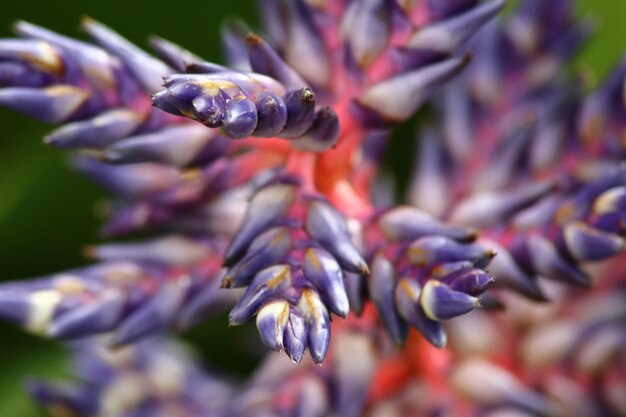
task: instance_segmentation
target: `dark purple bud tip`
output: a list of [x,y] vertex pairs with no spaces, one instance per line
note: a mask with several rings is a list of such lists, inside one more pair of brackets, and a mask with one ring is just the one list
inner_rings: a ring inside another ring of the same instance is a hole
[[258,95],[255,102],[258,118],[258,122],[253,136],[260,137],[274,137],[284,130],[287,120],[287,107],[281,98],[269,91],[264,91]]
[[283,131],[279,136],[285,138],[296,138],[302,136],[311,125],[315,116],[316,97],[313,91],[309,87],[291,91],[285,95],[284,101],[287,109],[287,122]]
[[339,120],[337,115],[333,109],[329,107],[324,107],[316,112],[315,117],[311,126],[303,136],[297,139],[292,142],[295,147],[306,150],[316,152],[323,152],[336,144],[339,137]]
[[253,101],[243,96],[232,99],[227,103],[220,131],[224,136],[235,139],[240,139],[250,137],[255,130],[258,122],[256,106]]

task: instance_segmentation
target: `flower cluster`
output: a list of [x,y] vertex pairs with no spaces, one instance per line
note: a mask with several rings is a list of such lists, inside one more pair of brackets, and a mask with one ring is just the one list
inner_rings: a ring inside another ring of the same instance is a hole
[[[53,415],[100,416],[303,416],[488,415],[597,417],[626,414],[623,356],[626,349],[622,251],[626,234],[625,95],[626,65],[621,64],[597,90],[587,93],[563,68],[591,32],[589,25],[576,17],[574,0],[523,0],[507,17],[497,18],[506,1],[448,0],[259,0],[265,31],[261,36],[239,23],[225,27],[228,66],[209,62],[161,38],[150,39],[156,59],[100,23],[86,18],[81,25],[94,43],[74,40],[28,23],[16,24],[17,39],[0,40],[0,104],[57,126],[44,140],[49,146],[74,150],[73,166],[113,194],[102,233],[109,238],[140,231],[151,236],[144,241],[97,244],[85,250],[98,263],[80,269],[0,286],[0,315],[40,335],[68,340],[76,360],[76,374],[86,385],[28,384],[33,397]],[[201,370],[185,350],[162,334],[185,329],[229,307],[231,326],[255,320],[261,342],[285,355],[271,355],[245,385]],[[428,122],[418,123],[418,152],[407,200],[398,204],[381,185],[381,160],[393,127],[407,120],[429,102]]]

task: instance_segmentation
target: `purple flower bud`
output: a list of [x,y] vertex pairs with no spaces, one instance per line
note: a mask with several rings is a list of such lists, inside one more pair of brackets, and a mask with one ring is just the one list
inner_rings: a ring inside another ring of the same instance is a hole
[[283,334],[289,320],[289,304],[285,301],[276,301],[264,305],[257,314],[256,323],[260,337],[264,344],[270,348],[277,351],[283,349]]
[[340,266],[336,260],[329,253],[322,249],[316,248],[308,248],[302,266],[306,278],[314,284],[319,291],[331,311],[341,317],[347,318],[350,308],[344,282],[343,274]]
[[316,96],[310,88],[306,87],[297,90],[293,90],[287,93],[284,98],[284,102],[287,109],[287,122],[279,137],[288,138],[295,138],[303,135],[309,129],[313,122],[315,116]]
[[34,70],[23,64],[11,62],[0,62],[0,87],[40,87],[52,83],[51,76]]
[[330,59],[317,27],[313,20],[313,14],[307,5],[301,1],[291,2],[285,4],[289,11],[286,24],[287,30],[287,37],[284,41],[284,56],[286,61],[307,81],[313,85],[324,88],[329,86],[331,78],[331,68]]
[[310,128],[299,138],[292,140],[292,145],[297,148],[314,152],[323,152],[336,144],[339,138],[339,120],[337,115],[333,109],[329,107],[324,107],[317,111]]
[[258,119],[258,121],[253,135],[257,137],[274,137],[284,130],[287,123],[288,114],[287,113],[287,108],[283,100],[275,94],[269,91],[264,91],[257,96],[255,103]]
[[183,48],[165,39],[153,35],[149,40],[150,45],[160,58],[177,71],[184,72],[189,64],[201,62],[204,61],[194,54]]
[[229,321],[231,325],[239,325],[251,319],[257,312],[261,306],[274,298],[287,288],[291,287],[292,281],[290,267],[287,265],[275,265],[259,272],[255,277],[243,296],[231,311],[229,317]]
[[222,282],[222,287],[239,287],[248,285],[256,273],[261,270],[283,260],[292,248],[292,241],[290,231],[287,227],[271,228],[253,240],[249,247],[245,256],[228,270]]
[[54,85],[43,89],[12,87],[0,89],[0,105],[25,114],[33,118],[49,123],[61,123],[71,118],[78,110],[90,97],[89,91],[68,85]]
[[436,321],[442,321],[451,319],[460,315],[465,314],[480,306],[479,299],[463,292],[453,290],[447,285],[436,280],[428,280],[424,286],[420,298],[420,304],[429,318]]
[[472,8],[466,12],[455,16],[445,20],[439,21],[420,29],[407,41],[407,47],[414,49],[418,49],[433,50],[441,53],[452,54],[456,51],[486,23],[499,13],[506,3],[506,0],[494,0]]
[[308,345],[309,351],[313,359],[317,363],[321,363],[326,355],[330,340],[330,318],[325,306],[317,292],[311,289],[305,288],[298,303],[298,308],[301,312],[307,325],[308,331]]
[[366,274],[369,272],[367,264],[353,244],[344,218],[339,212],[328,203],[321,201],[314,201],[310,203],[306,221],[306,230],[310,237],[318,242],[339,261],[342,267],[348,271],[357,273]]
[[144,121],[145,116],[139,113],[126,109],[115,109],[103,113],[89,120],[71,123],[60,127],[48,135],[44,139],[45,143],[58,148],[101,148],[128,136],[138,128]]
[[366,287],[366,278],[358,274],[344,271],[344,283],[350,307],[353,312],[358,316],[362,313],[366,297],[367,288]]
[[495,281],[495,277],[480,269],[474,268],[463,268],[452,273],[439,280],[448,285],[452,290],[462,292],[472,296],[478,296],[482,294],[492,286]]
[[451,221],[466,225],[472,225],[485,228],[490,227],[504,221],[512,214],[524,207],[532,204],[552,192],[554,188],[554,184],[550,182],[541,182],[530,184],[513,190],[496,193],[497,192],[488,192],[478,193],[461,202],[455,207],[451,216]]
[[101,49],[90,44],[66,37],[39,26],[24,21],[20,21],[15,24],[14,29],[16,33],[24,37],[43,40],[63,51],[67,51],[78,64],[82,73],[91,83],[100,88],[108,88],[117,85],[121,80],[116,80],[116,76],[115,72],[119,69],[119,65],[116,59]]
[[174,169],[166,166],[154,164],[138,164],[122,166],[113,166],[101,163],[89,157],[78,157],[73,160],[73,167],[89,177],[102,186],[115,193],[131,196],[144,196],[165,190],[177,184],[179,180],[179,173]]
[[294,363],[300,363],[304,356],[308,343],[308,333],[307,326],[303,317],[298,311],[297,309],[291,309],[289,313],[289,318],[287,322],[283,336],[283,344],[286,352]]
[[590,285],[589,277],[575,265],[563,258],[552,243],[546,237],[538,235],[532,235],[527,238],[527,248],[530,262],[536,271],[543,276],[559,280],[580,286],[586,287]]
[[620,237],[612,233],[608,233],[591,227],[581,222],[572,222],[565,225],[563,231],[563,238],[566,249],[576,260],[583,261],[594,261],[601,260],[616,255],[624,249],[624,240]]
[[50,324],[47,331],[48,336],[56,338],[68,339],[111,331],[118,323],[122,318],[125,311],[126,301],[124,296],[118,290],[107,290],[95,300],[77,308],[66,312],[53,320]]
[[49,43],[36,40],[18,39],[2,39],[0,42],[0,60],[4,60],[23,62],[36,70],[59,76],[64,71],[62,59],[57,51]]
[[413,279],[404,277],[400,279],[395,287],[394,296],[395,305],[399,316],[415,328],[434,346],[441,349],[447,345],[447,335],[445,329],[442,324],[427,317],[419,302],[422,289],[417,281]]
[[213,145],[213,160],[221,155],[220,139],[216,136],[215,132],[202,126],[190,124],[168,127],[156,132],[128,137],[111,145],[104,150],[104,157],[108,162],[128,164],[146,162],[153,162],[182,167],[187,166],[202,158],[207,158],[207,150]]
[[249,206],[244,220],[228,248],[224,260],[224,264],[229,267],[242,258],[250,242],[260,233],[270,227],[283,217],[293,202],[295,197],[295,189],[293,185],[277,184],[262,188],[253,196]]
[[224,136],[236,139],[248,138],[256,129],[258,121],[257,110],[254,102],[246,97],[241,96],[234,98],[227,103],[220,128],[220,131]]
[[249,33],[246,37],[246,42],[250,59],[251,66],[253,71],[269,76],[279,81],[288,89],[297,89],[306,87],[306,83],[297,72],[292,69],[276,52],[271,46],[260,37],[255,34]]
[[409,194],[409,199],[412,204],[434,216],[441,216],[447,208],[449,203],[450,197],[447,191],[450,186],[447,176],[448,168],[446,163],[441,139],[438,134],[432,129],[427,129],[420,138],[419,144],[418,161],[412,177],[411,188]]
[[465,261],[470,261],[479,267],[487,264],[495,255],[495,251],[483,247],[477,244],[462,244],[443,236],[427,236],[418,239],[411,243],[407,251],[409,261],[414,265],[420,266],[438,263]]
[[397,346],[402,346],[408,335],[408,327],[396,311],[395,295],[396,279],[396,273],[392,264],[381,252],[374,256],[371,273],[368,278],[368,290],[370,298],[376,306],[382,321],[391,338]]
[[90,36],[94,40],[109,52],[119,58],[126,66],[140,84],[150,93],[155,93],[161,89],[162,81],[163,77],[171,73],[171,69],[160,61],[152,57],[104,25],[89,18],[85,18],[82,23],[82,27]]
[[496,285],[502,285],[517,291],[525,296],[537,301],[548,301],[538,285],[536,277],[526,272],[516,261],[509,251],[500,245],[491,240],[480,239],[485,246],[493,248],[497,253],[489,265],[490,272],[497,278]]
[[401,122],[409,118],[434,92],[440,88],[449,80],[460,72],[469,62],[470,58],[466,56],[461,58],[453,58],[384,80],[368,88],[358,99],[358,103],[378,113],[386,120],[393,123]]
[[221,34],[222,44],[228,66],[236,70],[242,71],[246,71],[250,70],[250,65],[248,53],[244,39],[249,30],[245,23],[238,20],[230,21],[222,27]]
[[367,0],[360,2],[354,2],[349,4],[344,16],[342,24],[342,34],[351,51],[353,57],[357,64],[362,68],[366,67],[387,47],[392,28],[392,11],[393,7],[392,2],[385,0]]
[[213,277],[209,282],[202,281],[197,285],[199,288],[190,288],[188,296],[180,310],[177,319],[176,328],[181,329],[187,329],[214,314],[220,313],[228,307],[232,306],[234,302],[231,295],[220,287],[220,281],[219,276]]
[[460,241],[471,241],[476,237],[477,231],[470,228],[456,226],[443,223],[432,216],[418,209],[408,206],[400,206],[392,209],[383,214],[379,220],[379,224],[383,232],[387,238],[393,241],[407,241],[430,235],[439,235]]
[[148,335],[166,330],[174,324],[177,315],[184,301],[188,288],[183,282],[173,281],[162,285],[152,297],[139,306],[133,312],[126,316],[122,322],[118,325],[113,336],[112,345],[117,346],[128,344]]
[[201,242],[177,235],[171,235],[162,237],[155,239],[142,242],[128,243],[116,243],[99,245],[89,248],[89,255],[97,258],[101,260],[122,260],[142,262],[149,262],[158,264],[184,267],[193,265],[212,253],[207,246]]

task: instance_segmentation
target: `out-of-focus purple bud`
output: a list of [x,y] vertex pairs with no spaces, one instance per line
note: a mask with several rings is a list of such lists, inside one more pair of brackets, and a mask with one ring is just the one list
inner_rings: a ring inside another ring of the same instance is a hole
[[109,88],[117,84],[114,73],[114,70],[119,67],[117,59],[108,54],[102,49],[94,46],[90,44],[66,37],[39,26],[23,21],[19,21],[14,26],[15,32],[21,36],[29,38],[40,39],[69,52],[78,63],[84,75],[96,86],[102,88]]
[[250,32],[246,24],[238,20],[232,20],[221,26],[221,32],[222,48],[224,52],[228,66],[229,67],[241,71],[246,71],[250,70],[250,65],[248,53],[245,41],[246,34]]
[[[29,300],[29,296],[21,290],[8,288],[3,288],[0,291],[0,317],[5,319],[20,326],[27,327],[29,323],[29,319],[32,315],[31,311],[34,311],[37,307],[33,308]],[[53,305],[52,312],[60,300],[61,296],[55,290],[53,293],[49,293],[49,298]],[[52,314],[46,314],[49,316],[44,326],[46,326]]]
[[371,339],[365,334],[358,332],[344,330],[333,337],[332,371],[337,382],[334,388],[336,407],[339,414],[343,417],[358,417],[362,415],[366,399],[377,364],[376,352]]
[[255,34],[249,33],[246,37],[251,66],[253,71],[272,77],[282,83],[288,90],[306,87],[306,83],[297,72],[292,69],[276,52],[270,45],[261,38]]
[[126,301],[121,293],[116,290],[111,290],[103,292],[99,299],[95,300],[77,308],[66,312],[53,320],[47,330],[47,335],[50,337],[66,339],[96,334],[112,330],[122,317]]
[[180,329],[187,329],[205,319],[215,313],[221,312],[228,307],[233,305],[234,301],[231,294],[221,288],[219,276],[217,276],[208,282],[202,282],[199,289],[195,290],[191,288],[187,299],[181,308],[177,318],[176,327]]
[[393,241],[405,241],[412,240],[429,235],[439,235],[460,241],[471,241],[476,237],[477,231],[473,229],[443,223],[432,216],[416,208],[409,206],[400,206],[392,209],[383,214],[379,220],[379,224],[386,237]]
[[257,137],[273,137],[282,132],[286,125],[288,116],[287,111],[287,107],[282,99],[275,94],[269,91],[264,91],[257,96],[255,103],[258,119],[256,127],[253,135]]
[[482,27],[487,22],[500,12],[507,0],[494,0],[470,9],[466,12],[445,20],[439,21],[418,30],[407,42],[407,47],[414,49],[419,49],[432,50],[446,54],[452,54],[457,50]]
[[310,11],[305,3],[301,1],[287,3],[289,10],[289,20],[286,25],[288,29],[288,36],[284,41],[284,55],[287,62],[300,74],[308,81],[315,86],[322,87],[327,87],[331,79],[331,69],[330,60],[321,36],[313,21],[313,15]]
[[355,273],[349,272],[344,272],[344,283],[351,310],[358,316],[362,313],[366,296],[367,289],[365,277]]
[[79,386],[71,385],[63,385],[57,384],[53,385],[37,380],[27,380],[25,388],[28,392],[38,403],[48,410],[63,410],[73,414],[78,413],[85,415],[94,415],[98,414],[98,401],[89,390]]
[[411,117],[422,104],[427,99],[437,90],[442,87],[445,83],[460,72],[469,62],[471,58],[467,56],[459,58],[456,57],[387,79],[371,86],[358,98],[358,103],[378,113],[386,120],[393,123],[401,122]]
[[608,190],[603,193],[594,200],[593,210],[595,214],[605,214],[615,212],[626,212],[626,185],[621,187],[615,187]]
[[387,46],[392,28],[392,2],[388,0],[367,0],[359,2],[353,2],[349,4],[344,16],[342,23],[342,36],[347,42],[352,53],[353,58],[361,68],[367,67],[384,49]]
[[56,75],[60,75],[64,70],[64,65],[61,57],[55,49],[49,43],[37,40],[19,39],[0,39],[0,60],[7,60],[27,63],[31,67],[39,71]]
[[461,13],[475,6],[478,0],[447,0],[443,1],[435,0],[426,0],[429,12],[432,13],[433,17],[438,20]]
[[[128,137],[124,140],[116,142],[104,150],[104,157],[108,162],[130,164],[144,162],[153,162],[182,167],[189,165],[205,155],[210,143],[220,141],[216,136],[216,132],[196,124],[188,124],[165,128],[157,132]],[[219,146],[215,145],[216,154],[213,159],[218,156]]]
[[416,280],[409,278],[401,278],[397,283],[394,294],[394,298],[398,314],[408,323],[418,329],[423,336],[434,346],[441,349],[447,345],[447,335],[444,327],[442,324],[427,317],[419,302],[421,292],[421,288],[419,284]]
[[89,18],[85,18],[82,22],[82,27],[89,35],[93,39],[111,54],[116,56],[124,63],[135,78],[148,92],[155,93],[161,89],[162,81],[163,77],[172,72],[170,68],[160,61],[152,57],[104,25]]
[[431,264],[449,262],[470,261],[479,267],[485,266],[496,255],[493,250],[477,244],[462,244],[443,236],[427,236],[418,239],[411,243],[407,251],[409,261],[415,265],[421,266]]
[[121,346],[135,341],[148,335],[167,330],[175,323],[176,316],[182,305],[187,292],[188,288],[183,282],[174,281],[163,284],[151,298],[142,304],[125,318],[116,329],[112,341],[112,346]]
[[257,328],[261,339],[265,345],[274,350],[281,350],[283,347],[283,334],[286,328],[289,317],[289,304],[285,301],[276,301],[264,305],[257,314],[256,321]]
[[287,265],[275,265],[259,272],[255,277],[243,296],[237,304],[231,311],[229,317],[229,321],[231,325],[239,325],[251,319],[257,312],[261,306],[269,301],[291,285],[292,281],[290,267]]
[[173,168],[161,165],[147,163],[121,166],[113,166],[101,163],[94,159],[89,157],[77,157],[72,162],[74,168],[86,175],[105,188],[115,193],[131,196],[145,196],[156,192],[163,191],[177,184],[179,180],[179,173]]
[[321,201],[312,201],[309,206],[306,222],[306,231],[313,239],[317,241],[337,259],[343,268],[351,272],[366,274],[370,272],[367,264],[353,244],[350,237],[346,222],[342,215],[333,207],[329,203]]
[[619,236],[590,227],[584,223],[575,221],[565,225],[563,229],[563,237],[566,249],[576,260],[583,261],[598,261],[615,255],[624,249],[624,239]]
[[409,194],[409,199],[412,204],[434,216],[441,216],[448,207],[450,196],[448,190],[450,186],[448,182],[447,175],[448,170],[445,159],[445,152],[442,146],[442,140],[433,129],[427,129],[419,140],[418,162],[412,176],[411,186]]
[[317,248],[308,248],[302,266],[306,278],[312,282],[320,292],[331,311],[341,317],[347,317],[349,313],[350,309],[348,298],[344,284],[343,274],[340,266],[337,262],[334,257],[324,250]]
[[479,296],[491,287],[495,281],[495,277],[480,269],[474,268],[463,268],[452,273],[440,279],[443,282],[449,286],[452,290],[462,292],[472,296]]
[[312,125],[315,115],[316,98],[314,93],[308,86],[300,89],[288,92],[284,98],[284,102],[287,109],[287,122],[279,137],[288,138],[295,138],[303,135]]
[[130,243],[117,243],[103,244],[88,248],[89,255],[102,260],[129,260],[141,262],[149,262],[182,267],[192,265],[200,261],[210,254],[209,248],[200,242],[181,236],[172,235],[142,242]]
[[508,250],[491,240],[481,239],[481,243],[486,246],[494,249],[497,253],[489,265],[489,271],[497,278],[496,285],[502,285],[512,289],[536,301],[547,301],[546,297],[542,292],[537,283],[536,277],[529,274],[520,267]]
[[295,197],[295,186],[284,184],[276,184],[262,188],[252,197],[244,220],[228,248],[225,255],[224,262],[225,266],[230,266],[242,258],[250,242],[260,233],[271,226],[285,214],[293,202]]
[[327,309],[316,291],[311,289],[305,288],[298,302],[298,308],[302,313],[308,328],[308,345],[309,351],[313,359],[317,363],[321,363],[325,357],[327,352],[330,340],[330,318]]
[[553,224],[554,216],[564,200],[564,196],[552,194],[544,197],[534,204],[520,210],[511,220],[512,226],[519,230],[530,230],[538,228],[548,227]]
[[339,138],[339,120],[337,115],[332,108],[326,106],[316,112],[310,128],[300,137],[292,141],[292,145],[297,148],[315,152],[323,152],[336,144]]
[[289,229],[284,227],[270,229],[263,233],[253,240],[244,257],[232,267],[228,271],[223,279],[222,284],[223,287],[239,287],[248,285],[250,281],[258,271],[283,260],[290,250],[292,246],[292,241]]
[[454,209],[450,217],[451,222],[467,225],[471,225],[484,228],[490,227],[506,220],[511,215],[524,207],[532,204],[548,194],[554,189],[554,184],[550,182],[540,182],[538,183],[532,183],[510,191],[498,192],[483,192],[475,194],[467,199],[460,202]]
[[202,59],[189,51],[167,40],[157,36],[152,36],[149,40],[150,45],[157,55],[173,68],[178,71],[184,72],[189,64],[203,62]]
[[44,143],[54,147],[66,149],[71,148],[102,148],[118,140],[126,137],[136,130],[145,120],[145,116],[139,113],[126,109],[116,109],[103,113],[89,120],[76,122],[65,125],[55,130],[44,138]]
[[466,360],[455,366],[450,378],[452,388],[459,394],[475,403],[485,405],[508,404],[516,405],[540,415],[546,413],[547,405],[542,397],[525,387],[520,380],[503,368],[482,359],[475,358]]
[[531,263],[535,270],[543,276],[559,280],[580,286],[585,287],[590,285],[589,277],[582,271],[573,264],[564,259],[558,252],[554,245],[546,237],[538,235],[532,235],[527,238],[527,247]]
[[220,131],[224,136],[236,139],[246,138],[252,135],[256,128],[258,121],[257,110],[254,102],[250,99],[246,97],[241,96],[231,99],[226,105],[224,116],[220,127]]
[[29,67],[20,63],[10,62],[0,62],[0,87],[41,87],[51,83],[51,78],[49,75],[36,71]]
[[422,290],[420,297],[420,304],[429,318],[436,321],[441,321],[448,320],[467,313],[480,306],[480,300],[477,298],[462,292],[454,290],[447,285],[436,280],[428,280]]
[[382,321],[393,342],[398,346],[402,346],[408,335],[408,326],[396,312],[395,297],[396,278],[395,274],[395,270],[392,264],[381,252],[374,256],[372,263],[372,270],[368,280],[368,286],[369,296],[376,306]]
[[308,376],[302,383],[297,401],[297,407],[294,412],[294,415],[301,417],[322,417],[327,416],[331,413],[330,406],[330,397],[328,393],[327,381],[316,376]]
[[81,88],[68,85],[54,85],[43,89],[33,88],[10,87],[0,89],[0,105],[25,114],[31,117],[48,123],[57,124],[68,120],[79,108],[84,103],[90,98],[90,92]]
[[308,335],[307,326],[304,319],[297,309],[291,309],[289,313],[289,318],[287,322],[283,336],[283,344],[286,352],[294,363],[300,363],[304,356],[308,342]]

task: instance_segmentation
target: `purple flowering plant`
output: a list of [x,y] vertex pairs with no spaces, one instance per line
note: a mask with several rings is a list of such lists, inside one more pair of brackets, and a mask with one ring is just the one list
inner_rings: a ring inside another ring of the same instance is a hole
[[[87,18],[80,23],[89,40],[76,40],[24,21],[14,25],[15,38],[0,39],[0,105],[55,126],[43,140],[48,146],[72,151],[72,167],[112,194],[101,233],[108,241],[86,249],[91,266],[0,285],[0,316],[40,336],[64,341],[73,356],[75,381],[61,384],[32,379],[26,386],[35,401],[53,417],[242,416],[490,416],[608,417],[626,415],[626,259],[623,254],[626,231],[626,62],[622,62],[593,90],[566,66],[592,33],[592,24],[577,15],[574,0],[520,0],[506,10],[506,0],[258,0],[264,25],[258,32],[237,21],[224,26],[225,64],[212,63],[163,38],[152,37],[148,54],[100,22]],[[269,348],[264,361],[248,379],[238,382],[221,371],[209,371],[173,336],[226,311],[231,326],[257,324],[258,338],[249,342]],[[393,197],[393,181],[382,167],[393,127],[415,120],[417,151],[405,198]]]

